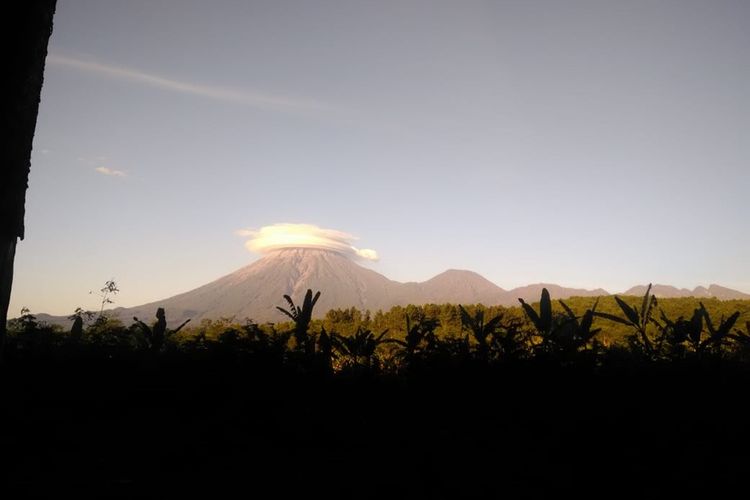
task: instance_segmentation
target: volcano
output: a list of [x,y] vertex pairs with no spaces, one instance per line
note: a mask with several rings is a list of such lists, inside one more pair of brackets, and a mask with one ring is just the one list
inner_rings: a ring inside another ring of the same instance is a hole
[[340,307],[354,307],[374,310],[409,301],[408,291],[413,287],[390,280],[376,272],[358,265],[349,258],[334,251],[305,248],[286,248],[271,252],[253,263],[196,289],[159,301],[128,309],[117,308],[112,312],[125,320],[134,315],[150,318],[158,307],[165,307],[170,322],[184,321],[190,317],[194,323],[204,319],[231,317],[238,319],[250,318],[258,322],[285,320],[275,306],[286,305],[282,297],[286,294],[296,299],[302,297],[308,288],[323,291],[314,311],[320,316],[330,309]]
[[171,324],[190,318],[194,321],[227,317],[239,319],[250,318],[257,322],[278,321],[286,319],[275,307],[284,304],[283,295],[289,295],[295,299],[303,296],[308,288],[323,291],[315,309],[316,317],[322,317],[329,309],[354,307],[364,310],[386,310],[396,305],[421,304],[432,302],[477,303],[500,303],[507,292],[475,273],[468,271],[449,270],[423,283],[404,283],[393,281],[378,273],[359,265],[346,256],[334,251],[308,248],[287,248],[270,252],[259,260],[217,280],[185,293],[155,302],[132,308],[117,308],[111,312],[127,322],[132,316],[151,318],[157,307],[165,307]]
[[[232,273],[193,290],[162,300],[131,308],[116,308],[111,313],[128,323],[132,317],[151,318],[158,307],[165,307],[170,324],[190,319],[195,323],[205,319],[229,317],[239,320],[250,318],[256,322],[281,321],[286,319],[275,307],[284,306],[283,295],[289,295],[295,300],[299,300],[308,288],[322,292],[315,309],[315,317],[322,317],[329,309],[354,307],[363,310],[387,310],[396,305],[439,303],[501,305],[516,305],[518,297],[538,298],[542,285],[533,285],[516,290],[506,291],[475,272],[464,270],[448,270],[424,282],[397,282],[358,264],[349,257],[332,250],[308,248],[283,248],[268,253],[261,259]],[[563,298],[573,295],[607,295],[605,290],[581,290],[556,287],[555,298]]]

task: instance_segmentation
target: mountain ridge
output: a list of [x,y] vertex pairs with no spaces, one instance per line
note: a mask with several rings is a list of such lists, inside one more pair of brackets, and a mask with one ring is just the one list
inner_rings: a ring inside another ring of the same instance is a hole
[[[133,307],[109,309],[109,314],[129,324],[134,316],[146,320],[153,317],[158,307],[164,307],[170,324],[180,323],[190,318],[195,325],[204,319],[234,318],[238,320],[249,318],[257,322],[284,321],[285,317],[275,307],[283,304],[283,294],[299,300],[308,288],[322,292],[313,317],[323,317],[329,309],[354,307],[364,310],[387,310],[394,306],[417,305],[432,303],[454,303],[517,306],[519,298],[532,302],[538,300],[542,289],[547,288],[554,299],[565,299],[572,296],[597,296],[610,295],[602,288],[592,290],[566,287],[549,283],[538,283],[505,290],[474,271],[459,269],[449,269],[423,282],[400,282],[392,280],[377,272],[359,265],[346,256],[333,250],[302,248],[283,248],[270,252],[254,262],[197,288],[160,300]],[[734,298],[738,294],[748,299],[750,295],[713,284],[708,287],[695,287],[701,297]],[[690,290],[656,284],[652,290],[658,296],[692,293]],[[40,314],[37,318],[53,323],[68,324],[67,318]],[[628,289],[623,295],[643,295],[647,287],[640,285]]]
[[[654,284],[651,289],[651,293],[658,298],[678,298],[685,297],[708,298],[716,298],[720,300],[750,299],[750,294],[745,293],[715,284],[710,284],[707,288],[703,286],[697,286],[692,290],[685,288],[678,288],[670,285],[658,284]],[[647,285],[635,285],[621,294],[641,296],[646,292]]]

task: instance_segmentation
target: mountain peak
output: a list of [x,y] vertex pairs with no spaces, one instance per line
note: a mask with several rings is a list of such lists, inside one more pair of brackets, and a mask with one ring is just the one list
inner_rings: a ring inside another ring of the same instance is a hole
[[458,273],[466,273],[476,275],[480,275],[474,271],[463,269],[450,268],[439,274]]
[[434,303],[482,303],[490,305],[500,303],[505,292],[504,290],[475,272],[466,270],[449,269],[418,285],[421,290],[423,301]]
[[270,250],[261,259],[306,257],[315,256],[321,256],[334,255],[347,258],[344,254],[332,249],[327,249],[311,247],[286,247]]
[[710,284],[708,288],[708,292],[710,296],[717,298],[721,300],[744,299],[750,299],[750,294],[743,293],[732,289],[715,284]]

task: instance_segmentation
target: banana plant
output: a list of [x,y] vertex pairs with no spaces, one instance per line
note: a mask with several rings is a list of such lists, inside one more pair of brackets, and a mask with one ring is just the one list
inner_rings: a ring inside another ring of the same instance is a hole
[[701,342],[698,336],[698,349],[702,352],[709,347],[718,347],[729,337],[732,328],[740,316],[740,312],[738,310],[726,319],[722,317],[719,326],[715,327],[708,312],[702,302],[699,302],[700,306],[709,336]]
[[[718,348],[728,339],[734,339],[731,330],[741,313],[736,312],[726,319],[722,318],[718,327],[715,327],[709,313],[701,301],[699,303],[700,307],[695,309],[690,320],[685,320],[682,316],[674,321],[667,317],[665,313],[661,310],[661,317],[663,324],[661,328],[665,339],[672,347],[672,354],[675,355],[685,351],[684,344],[688,345],[694,353],[701,355],[711,348]],[[704,336],[704,322],[708,334]]]
[[536,330],[542,337],[543,343],[548,340],[553,326],[552,315],[552,310],[550,294],[546,288],[543,288],[540,300],[540,311],[538,313],[528,304],[521,298],[518,299],[521,304],[526,315],[532,322]]
[[600,329],[592,329],[593,319],[596,313],[598,298],[592,308],[586,311],[580,319],[565,302],[558,300],[568,316],[564,318],[555,318],[552,313],[552,304],[550,295],[547,289],[543,288],[540,300],[539,312],[519,298],[521,304],[528,318],[530,319],[542,340],[540,347],[542,351],[550,352],[558,355],[569,356],[583,348],[599,333]]
[[185,325],[192,320],[188,319],[185,321],[174,330],[168,330],[166,320],[164,308],[158,307],[156,314],[157,321],[150,327],[136,317],[133,318],[136,325],[142,332],[147,341],[150,351],[155,352],[159,352],[162,348],[168,338],[181,330]]
[[651,295],[652,284],[649,284],[642,300],[640,311],[636,308],[629,305],[619,297],[615,295],[614,298],[620,308],[626,317],[622,318],[611,314],[599,312],[593,312],[594,316],[603,318],[629,326],[635,330],[636,334],[633,338],[634,342],[640,345],[647,354],[652,358],[656,356],[660,350],[664,338],[663,334],[660,338],[651,339],[649,335],[648,328],[649,324],[655,324],[659,329],[663,331],[663,327],[653,316],[654,309],[657,305],[657,300],[655,296]]
[[744,332],[738,329],[735,329],[735,333],[731,335],[731,338],[739,343],[744,344],[750,346],[750,321],[747,321],[745,324],[746,331]]
[[315,344],[314,339],[308,333],[312,315],[313,309],[321,294],[320,290],[313,296],[312,290],[308,289],[306,293],[301,307],[296,305],[288,294],[283,296],[289,305],[289,310],[277,306],[278,310],[290,318],[295,323],[294,332],[295,340],[298,348],[303,350],[309,354],[314,354],[315,348]]
[[484,359],[488,357],[490,345],[488,339],[495,335],[500,326],[503,317],[502,313],[491,319],[485,323],[484,318],[484,311],[478,308],[473,317],[464,309],[462,305],[459,305],[462,329],[468,329],[472,335],[477,344],[476,352],[479,358]]
[[439,326],[440,322],[436,319],[426,318],[420,318],[414,324],[410,321],[409,314],[405,315],[406,321],[406,331],[405,340],[395,339],[387,339],[382,341],[385,343],[394,343],[402,347],[402,350],[396,353],[397,357],[405,360],[407,365],[412,364],[420,355],[425,354],[433,353],[439,348],[440,344],[435,333],[435,329]]
[[528,335],[523,328],[524,322],[518,319],[511,319],[502,326],[492,333],[491,345],[491,349],[498,353],[504,359],[519,359],[527,354]]
[[676,320],[672,320],[668,318],[663,310],[660,310],[663,328],[663,334],[673,357],[682,355],[686,349],[686,344],[690,345],[695,352],[701,350],[701,338],[703,327],[703,321],[704,313],[700,308],[696,308],[690,320],[686,320],[681,316]]
[[729,336],[735,343],[738,349],[739,353],[742,358],[746,358],[750,352],[750,321],[745,322],[745,330],[744,332],[739,329],[735,329],[735,331],[731,334]]
[[563,300],[558,300],[568,316],[567,320],[562,322],[561,325],[554,329],[552,338],[561,350],[569,352],[575,352],[587,346],[601,330],[600,328],[592,329],[593,321],[598,303],[598,298],[590,309],[589,309],[579,318]]
[[350,367],[357,368],[362,366],[369,368],[373,366],[378,367],[378,360],[376,354],[377,348],[385,342],[384,337],[388,332],[388,328],[376,336],[371,330],[365,329],[360,326],[352,336],[344,336],[336,334],[331,335],[332,344],[341,355],[348,359],[347,363]]

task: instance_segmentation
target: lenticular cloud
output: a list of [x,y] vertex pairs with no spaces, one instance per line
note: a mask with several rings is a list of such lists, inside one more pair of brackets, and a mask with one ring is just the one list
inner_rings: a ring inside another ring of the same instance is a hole
[[264,254],[274,250],[286,248],[310,248],[332,250],[352,258],[359,258],[374,261],[378,260],[377,251],[370,249],[359,249],[352,245],[352,241],[358,239],[350,234],[337,230],[321,228],[315,225],[307,224],[299,224],[281,223],[268,226],[264,226],[257,230],[245,229],[237,231],[238,235],[250,238],[245,245],[252,252]]

